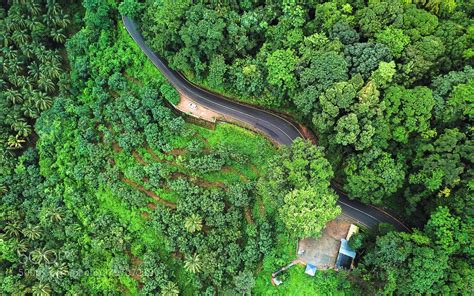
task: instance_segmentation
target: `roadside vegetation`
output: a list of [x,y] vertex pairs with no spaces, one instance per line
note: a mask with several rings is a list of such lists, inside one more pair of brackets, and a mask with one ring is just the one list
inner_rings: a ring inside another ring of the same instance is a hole
[[163,85],[167,85],[162,77],[135,46],[121,26],[117,7],[109,4],[85,4],[85,26],[67,41],[67,53],[71,72],[63,77],[68,88],[62,89],[36,122],[37,145],[23,150],[10,150],[11,157],[2,170],[2,270],[2,291],[8,293],[61,294],[66,292],[154,294],[170,290],[188,294],[232,287],[235,274],[245,269],[252,270],[272,243],[270,223],[261,217],[253,217],[254,187],[268,160],[276,151],[268,141],[243,129],[229,125],[220,125],[213,131],[188,124],[164,105]]
[[[472,280],[472,269],[461,266],[470,260],[469,252],[472,218],[472,154],[473,41],[472,4],[468,1],[368,1],[332,1],[321,3],[317,1],[250,2],[225,4],[193,3],[189,1],[164,1],[160,3],[147,3],[140,17],[148,43],[169,61],[170,65],[202,85],[250,103],[279,110],[288,110],[313,129],[334,173],[334,180],[353,198],[371,204],[388,208],[419,229],[412,234],[388,233],[377,238],[376,243],[365,242],[362,252],[366,254],[359,267],[360,274],[371,283],[370,292],[378,290],[403,294],[426,293],[460,293],[469,287],[453,279],[467,277]],[[317,233],[326,220],[338,213],[329,210],[322,215],[317,214],[322,204],[333,204],[325,182],[333,177],[329,169],[310,169],[311,177],[304,179],[300,170],[274,165],[264,187],[273,188],[266,196],[265,206],[277,203],[278,214],[296,236]],[[310,211],[322,220],[307,220],[304,212],[307,201],[320,205]],[[448,250],[439,247],[444,236],[451,237]],[[302,155],[310,157],[307,150]]]
[[[7,295],[119,294],[136,295],[228,295],[401,294],[468,294],[473,290],[472,251],[472,136],[474,8],[469,1],[356,1],[282,1],[156,1],[30,1],[4,1],[0,6],[0,217],[0,290]],[[232,124],[218,124],[214,130],[191,124],[169,107],[180,97],[129,36],[121,22],[122,13],[139,21],[147,42],[175,68],[194,81],[245,102],[290,113],[316,132],[317,146],[299,139],[290,147],[276,147],[261,136]],[[318,272],[315,278],[305,276],[300,266],[288,271],[284,285],[275,288],[270,282],[271,273],[294,260],[297,237],[318,236],[325,223],[340,214],[335,192],[328,185],[335,180],[354,199],[391,209],[414,227],[413,233],[397,233],[384,226],[350,241],[359,254],[357,268],[350,273]]]

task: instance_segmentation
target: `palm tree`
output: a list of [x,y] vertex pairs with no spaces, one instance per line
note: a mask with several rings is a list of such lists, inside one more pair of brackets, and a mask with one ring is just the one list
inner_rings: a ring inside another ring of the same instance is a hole
[[202,268],[202,265],[200,256],[196,253],[190,256],[188,254],[185,259],[185,269],[190,272],[195,274],[196,273],[200,272]]
[[[13,24],[9,25],[9,30],[12,32],[19,29],[28,27],[27,26],[27,19],[30,18],[26,15],[22,14],[22,11],[19,9],[12,9],[10,8],[8,12],[9,16],[9,18]],[[23,2],[19,4],[23,5],[25,4],[23,3],[27,1],[17,1],[18,2]]]
[[36,100],[35,104],[36,108],[40,111],[42,111],[46,110],[50,108],[52,104],[52,99],[44,93],[40,92],[39,92],[36,97],[35,100]]
[[175,296],[179,295],[179,290],[177,284],[171,281],[168,281],[166,285],[161,289],[161,295],[164,296]]
[[62,212],[60,208],[58,207],[56,207],[50,210],[49,210],[47,215],[48,215],[51,222],[58,222],[62,220],[63,219],[62,214]]
[[30,83],[29,79],[25,76],[19,75],[15,73],[13,74],[8,76],[8,81],[9,79],[10,83],[17,87],[29,87],[27,86],[31,84]]
[[51,36],[53,40],[59,43],[64,43],[66,39],[66,37],[63,33],[63,29],[58,29],[54,30],[55,29],[51,30]]
[[8,100],[13,104],[15,104],[22,103],[23,99],[21,94],[18,90],[12,89],[8,89],[5,91],[5,95],[7,99]]
[[[44,24],[43,24],[37,19],[29,19],[27,23],[27,26],[29,30],[37,32],[42,32],[45,28]],[[34,36],[32,37],[35,39],[38,37]]]
[[35,55],[38,60],[43,63],[47,61],[47,54],[48,50],[46,48],[43,44],[38,44],[35,48]]
[[10,149],[18,149],[22,148],[23,143],[27,142],[23,139],[19,137],[21,136],[18,134],[15,136],[10,135],[8,138],[7,143]]
[[41,231],[40,226],[34,226],[30,224],[28,224],[28,226],[24,229],[22,231],[23,235],[28,238],[32,240],[35,240],[40,238],[41,236]]
[[21,51],[23,55],[27,57],[28,59],[32,59],[34,56],[34,45],[38,43],[35,42],[31,42],[31,43],[26,44],[21,47]]
[[22,110],[24,115],[30,118],[36,118],[38,117],[38,113],[36,109],[33,105],[29,104],[27,104],[22,106]]
[[68,269],[65,263],[61,263],[55,262],[50,268],[50,275],[55,278],[60,278],[64,276],[68,273]]
[[59,3],[51,3],[46,6],[48,6],[47,15],[53,15],[53,16],[57,15],[62,14],[62,9]]
[[12,129],[17,132],[17,134],[23,137],[28,137],[31,133],[31,126],[23,120],[19,120],[15,122],[11,125],[11,127]]
[[199,215],[195,214],[193,214],[185,219],[185,227],[188,232],[193,233],[202,229],[202,219]]
[[16,44],[20,46],[27,43],[30,36],[29,36],[27,31],[25,30],[16,30],[12,35],[12,39]]
[[44,73],[44,75],[48,77],[57,78],[60,76],[61,72],[61,70],[59,66],[59,63],[55,61],[45,61],[40,67],[42,73]]
[[10,236],[19,236],[20,232],[20,228],[18,224],[19,223],[13,222],[9,223],[4,227],[4,229],[5,233]]
[[29,13],[34,16],[39,15],[41,11],[39,4],[33,1],[28,1],[25,6]]
[[49,285],[45,283],[40,283],[42,282],[38,283],[31,288],[32,295],[35,296],[49,296],[51,292],[51,289]]
[[70,22],[69,17],[69,15],[67,14],[62,13],[61,15],[62,16],[57,19],[56,24],[60,26],[62,28],[66,28]]
[[[7,60],[4,64],[4,72],[6,72],[8,76],[8,79],[12,84],[17,85],[15,82],[18,77],[22,77],[18,74],[22,71],[22,66],[21,62],[18,59],[14,58],[16,59],[11,59]],[[11,77],[15,78],[14,81]]]
[[7,189],[6,185],[0,184],[0,196],[6,193],[7,193],[8,190]]
[[28,70],[28,74],[36,80],[39,78],[41,71],[40,72],[40,67],[37,62],[32,62],[27,66]]
[[35,249],[35,250],[31,252],[31,258],[35,264],[36,263],[39,264],[43,262],[48,263],[49,263],[55,253],[54,251],[46,249],[44,246],[42,249]]
[[28,244],[26,240],[23,239],[19,241],[16,246],[16,250],[18,255],[25,254],[28,249]]
[[47,52],[45,54],[46,61],[48,61],[52,63],[59,65],[57,66],[59,67],[61,63],[61,60],[59,52],[55,50],[47,50]]
[[11,45],[10,46],[2,48],[2,53],[7,60],[16,60],[18,55],[18,51]]
[[48,78],[44,77],[40,77],[40,78],[37,82],[39,87],[46,92],[50,93],[55,91],[55,86],[52,80]]

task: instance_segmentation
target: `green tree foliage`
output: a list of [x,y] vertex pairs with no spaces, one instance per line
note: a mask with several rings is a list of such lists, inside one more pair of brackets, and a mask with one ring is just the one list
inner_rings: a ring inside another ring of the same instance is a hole
[[392,58],[390,51],[384,44],[377,43],[373,44],[367,43],[355,43],[355,44],[347,46],[345,50],[345,54],[350,70],[351,74],[360,73],[364,79],[368,78],[373,70],[377,69],[380,61],[389,62]]
[[[472,141],[467,139],[465,134],[456,129],[447,129],[432,142],[427,142],[420,144],[416,152],[416,157],[414,158],[412,172],[409,177],[410,183],[416,185],[407,198],[412,204],[416,204],[421,200],[426,200],[429,196],[434,195],[443,200],[451,199],[451,206],[457,205],[451,197],[451,191],[454,191],[464,184],[462,176],[467,173],[466,167],[472,163]],[[463,206],[464,202],[455,207]]]
[[412,0],[414,1],[410,1],[410,2],[418,5],[437,15],[449,14],[449,13],[453,12],[457,5],[455,0],[428,0],[430,1],[422,0]]
[[436,72],[438,65],[439,59],[444,53],[445,48],[441,40],[437,37],[429,35],[431,36],[422,37],[421,40],[417,41],[412,44],[408,45],[403,55],[402,59],[405,63],[402,67],[402,72],[406,75],[404,75],[408,80],[404,83],[420,80]]
[[375,84],[377,88],[384,89],[388,86],[390,85],[396,72],[395,67],[395,63],[392,61],[388,63],[384,62],[380,62],[377,70],[373,72],[370,78]]
[[349,158],[345,167],[345,173],[347,177],[347,182],[343,187],[350,195],[368,203],[379,205],[383,204],[385,198],[396,192],[401,188],[404,182],[405,175],[402,163],[393,158],[390,154],[377,149],[373,149]]
[[[434,99],[435,99],[434,114],[436,121],[440,124],[451,126],[459,121],[459,120],[464,119],[471,113],[469,110],[469,103],[472,97],[472,93],[469,93],[469,90],[468,82],[474,79],[474,71],[472,67],[466,66],[463,71],[454,71],[443,76],[439,76],[434,79],[432,84]],[[457,96],[457,98],[452,99],[456,85],[462,85],[458,93],[461,97]],[[468,93],[464,93],[466,89]]]
[[347,80],[348,77],[347,72],[347,64],[343,57],[336,52],[331,51],[326,53],[319,54],[311,58],[308,67],[302,70],[300,76],[300,84],[303,88],[301,92],[294,97],[294,102],[298,109],[305,114],[309,113],[313,110],[316,100],[323,90],[331,86],[335,82]]
[[224,57],[222,55],[218,55],[218,56],[212,58],[212,59],[209,66],[209,74],[208,79],[211,87],[218,88],[224,86],[226,81],[226,73],[228,69],[228,66],[226,65]]
[[407,144],[410,134],[415,132],[419,134],[429,135],[431,114],[434,103],[434,99],[431,90],[426,87],[416,87],[413,89],[406,89],[400,86],[392,86],[386,90],[385,97],[384,99],[387,105],[386,116],[390,121],[392,130],[392,138],[397,141]]
[[376,37],[377,42],[385,44],[390,50],[394,58],[399,58],[404,49],[406,45],[410,43],[410,38],[403,34],[403,30],[395,28],[388,27],[382,31],[375,34],[375,39]]
[[240,294],[245,295],[251,295],[252,290],[255,285],[255,280],[251,271],[246,270],[242,272],[241,272],[237,275],[234,278],[235,291]]
[[[292,260],[287,250],[295,237],[317,236],[325,223],[341,212],[329,182],[333,176],[351,198],[386,207],[423,231],[396,233],[380,230],[377,238],[371,233],[355,236],[349,243],[358,250],[359,269],[349,277],[320,274],[316,285],[305,286],[308,290],[317,287],[322,291],[349,290],[349,281],[366,282],[364,294],[437,295],[469,295],[473,292],[472,248],[473,201],[472,144],[474,29],[471,18],[474,8],[470,1],[271,1],[94,1],[57,1],[4,1],[0,9],[0,200],[0,267],[1,289],[4,294],[89,294],[198,295],[268,293],[268,274]],[[121,26],[121,15],[133,16],[148,44],[174,67],[194,82],[251,103],[290,113],[315,132],[319,147],[297,139],[291,148],[283,146],[275,159],[269,161],[249,159],[251,146],[230,145],[236,136],[230,133],[223,135],[188,125],[171,111],[164,99],[176,105],[180,94],[158,73]]]
[[132,18],[137,16],[142,8],[141,4],[135,0],[126,0],[121,3],[120,4],[118,8],[121,15],[130,17]]
[[0,107],[1,111],[0,120],[0,142],[4,144],[11,149],[19,149],[23,147],[32,132],[32,126],[41,113],[50,108],[62,85],[61,79],[64,75],[64,62],[60,52],[66,39],[66,30],[70,22],[70,18],[59,3],[39,1],[31,1],[26,4],[15,3],[7,4],[0,11],[0,35],[2,35],[2,66],[0,70],[0,94],[1,100]]
[[277,50],[270,55],[267,59],[266,64],[268,71],[268,80],[269,84],[281,89],[281,91],[292,91],[296,86],[296,81],[294,73],[296,65],[298,61],[293,51],[289,50]]
[[[333,174],[330,164],[324,157],[323,150],[307,141],[297,139],[290,148],[284,149],[281,154],[271,165],[268,175],[261,179],[259,184],[260,190],[265,197],[279,209],[279,214],[289,233],[294,237],[318,236],[327,221],[331,220],[340,214],[340,209],[336,204],[337,196],[329,187],[329,181]],[[314,219],[315,215],[319,219]]]
[[334,24],[331,30],[329,35],[332,39],[336,39],[340,40],[343,44],[352,44],[358,42],[360,37],[358,32],[347,22],[341,20]]
[[331,220],[338,216],[341,212],[340,207],[336,206],[337,195],[322,186],[318,187],[313,186],[302,189],[295,189],[286,194],[283,199],[284,203],[279,210],[280,217],[293,237],[297,238],[312,237],[318,237],[325,226],[327,221]]
[[410,234],[401,234],[391,233],[378,239],[373,253],[369,254],[365,257],[365,264],[376,267],[377,271],[373,274],[381,280],[385,282],[384,291],[391,293],[397,292],[401,294],[422,293],[434,292],[433,287],[435,283],[443,278],[443,271],[448,267],[447,256],[435,251],[430,246],[430,238],[420,233]]
[[468,243],[466,230],[461,228],[459,218],[453,217],[447,208],[439,207],[431,216],[425,227],[424,232],[416,231],[410,234],[404,233],[390,233],[377,239],[375,247],[365,256],[362,269],[370,268],[375,270],[371,275],[383,282],[383,291],[387,292],[407,295],[415,293],[431,293],[435,294],[444,293],[469,293],[472,284],[461,283],[459,280],[461,275],[465,275],[468,281],[473,277],[465,265],[461,264],[459,260],[470,260],[463,256],[461,246]]

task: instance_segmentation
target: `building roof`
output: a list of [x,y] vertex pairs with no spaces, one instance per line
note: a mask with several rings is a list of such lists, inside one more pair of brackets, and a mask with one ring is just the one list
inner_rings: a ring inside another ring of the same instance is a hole
[[306,266],[305,273],[311,276],[314,276],[316,272],[317,268],[317,267],[313,265],[308,263]]
[[336,267],[350,269],[352,264],[352,262],[356,255],[356,252],[349,247],[348,242],[347,240],[343,239],[341,239],[341,243],[338,256],[336,260]]
[[349,240],[352,236],[353,235],[358,233],[359,231],[359,227],[353,224],[351,224],[347,235],[346,238],[346,240]]
[[350,248],[349,243],[348,245],[348,240],[344,239],[341,239],[341,243],[340,247],[339,252],[352,258],[355,258],[356,254],[356,252]]
[[352,264],[353,258],[350,257],[341,253],[339,253],[336,262],[336,267],[339,268],[350,269]]

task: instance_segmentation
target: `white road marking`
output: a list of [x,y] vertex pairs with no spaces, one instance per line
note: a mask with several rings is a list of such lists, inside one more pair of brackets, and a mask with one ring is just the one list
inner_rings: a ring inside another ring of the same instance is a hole
[[[241,111],[218,103],[208,99],[201,95],[193,92],[189,87],[189,86],[184,83],[184,88],[189,92],[206,101],[211,103],[236,112],[252,118],[258,121],[265,122],[279,130],[291,141],[295,140],[287,134],[287,133],[277,126],[270,122],[259,118]],[[150,51],[150,54],[156,58],[163,68],[168,68],[150,49],[144,52],[150,59],[152,63],[156,62],[147,53],[147,51]],[[298,132],[302,136],[299,130],[290,122],[280,117],[266,111],[265,112],[271,115],[279,118],[283,120],[293,126]],[[139,46],[142,47],[141,43],[136,39],[126,26],[125,27],[129,34]],[[178,72],[176,72],[186,81],[193,84],[186,79]],[[253,109],[259,111],[263,111],[263,110],[248,106]],[[145,43],[142,45],[148,47]],[[204,89],[198,88],[202,90]],[[228,115],[232,117],[232,115]]]

